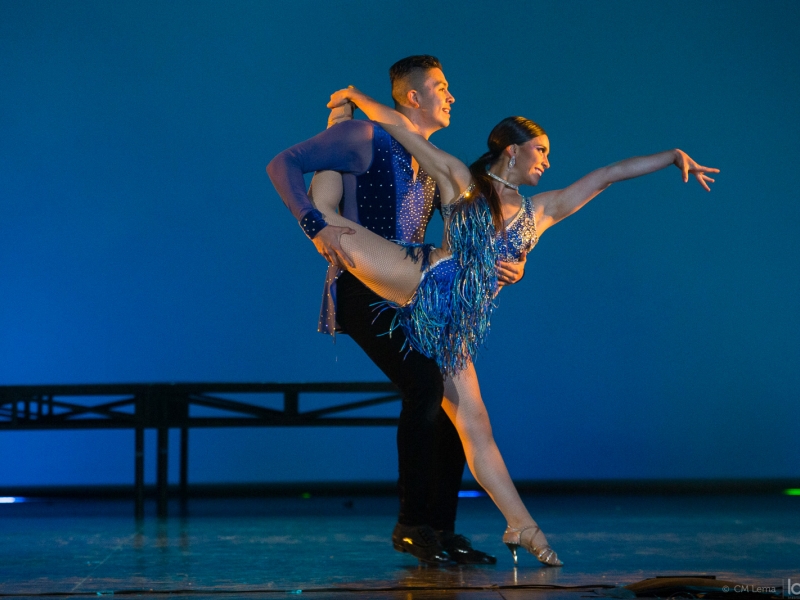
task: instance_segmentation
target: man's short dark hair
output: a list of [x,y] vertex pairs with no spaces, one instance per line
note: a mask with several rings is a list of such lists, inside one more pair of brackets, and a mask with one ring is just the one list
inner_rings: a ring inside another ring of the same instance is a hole
[[403,100],[408,88],[407,82],[416,75],[420,75],[431,69],[437,68],[442,69],[440,61],[436,57],[429,55],[414,55],[402,59],[393,64],[389,69],[389,73],[392,90],[392,96],[396,103]]

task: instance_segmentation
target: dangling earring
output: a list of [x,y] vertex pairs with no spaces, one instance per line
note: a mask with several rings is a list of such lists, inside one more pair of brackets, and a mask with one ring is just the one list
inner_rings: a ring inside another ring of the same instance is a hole
[[509,161],[508,167],[509,171],[511,169],[515,166],[516,160],[515,155],[514,157],[513,155]]

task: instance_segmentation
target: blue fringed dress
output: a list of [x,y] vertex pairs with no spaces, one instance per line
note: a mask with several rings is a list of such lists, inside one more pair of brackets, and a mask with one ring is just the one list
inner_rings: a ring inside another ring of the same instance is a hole
[[518,262],[522,253],[530,250],[538,241],[531,198],[524,198],[519,212],[506,227],[506,232],[495,232],[488,203],[482,196],[468,202],[462,198],[472,190],[471,186],[457,202],[442,207],[445,218],[449,218],[447,237],[452,255],[428,267],[413,298],[405,306],[398,306],[393,328],[400,327],[404,332],[412,349],[436,360],[443,374],[453,375],[467,367],[487,338],[498,285],[495,266],[498,260]]

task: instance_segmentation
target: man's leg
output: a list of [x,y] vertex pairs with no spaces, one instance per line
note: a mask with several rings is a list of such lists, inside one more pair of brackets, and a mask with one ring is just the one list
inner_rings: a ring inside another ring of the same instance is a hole
[[402,405],[397,434],[399,469],[399,481],[400,511],[393,538],[396,548],[410,553],[423,561],[436,563],[447,562],[447,557],[429,524],[428,505],[431,492],[431,474],[443,392],[443,379],[435,361],[403,346],[406,340],[403,332],[399,329],[388,335],[394,310],[385,310],[378,315],[372,304],[382,300],[347,272],[343,273],[337,281],[337,320],[370,358],[401,391]]
[[428,513],[430,517],[430,524],[435,530],[454,531],[456,518],[458,498],[466,460],[462,444],[455,427],[441,407],[437,415],[436,435],[432,458],[433,458],[431,470],[432,474],[430,493],[428,500]]

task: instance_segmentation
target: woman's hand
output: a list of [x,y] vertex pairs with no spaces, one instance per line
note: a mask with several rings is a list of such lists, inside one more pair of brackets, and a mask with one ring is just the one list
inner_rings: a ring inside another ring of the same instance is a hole
[[378,102],[352,86],[348,87],[333,93],[327,107],[333,109],[350,104],[357,107],[371,120],[383,125],[392,125],[404,128],[412,132],[419,133],[416,127],[407,117],[391,108]]
[[356,99],[363,94],[353,86],[348,86],[347,88],[339,90],[333,93],[327,106],[330,109],[346,105],[348,103],[357,104]]
[[706,191],[711,191],[708,182],[712,183],[716,181],[707,175],[707,173],[720,173],[719,169],[706,167],[700,165],[680,149],[675,149],[675,161],[672,163],[682,171],[684,182],[688,182],[690,173],[694,175],[698,182],[703,186]]

